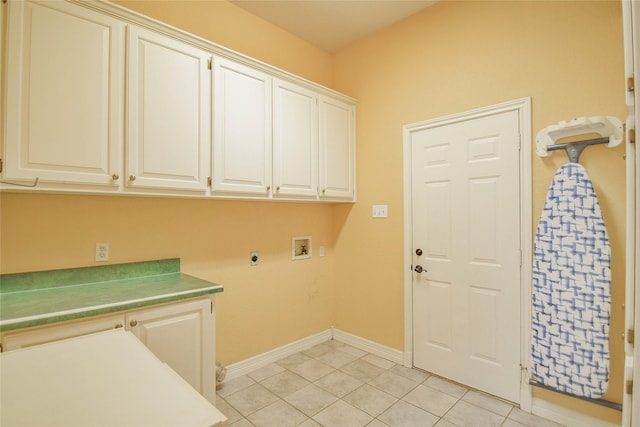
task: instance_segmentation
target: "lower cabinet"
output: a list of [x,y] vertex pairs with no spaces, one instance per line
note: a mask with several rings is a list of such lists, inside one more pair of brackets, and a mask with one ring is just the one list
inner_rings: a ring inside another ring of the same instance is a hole
[[53,325],[8,331],[0,335],[3,350],[8,351],[108,330],[124,327],[138,337],[160,360],[168,365],[195,389],[215,405],[215,318],[213,296],[154,306],[142,309],[121,312],[110,315],[100,316],[60,323]]
[[159,359],[167,364],[194,388],[210,401],[215,404],[215,394],[214,317],[211,300],[205,299],[156,307],[126,314],[125,322],[130,331],[136,335]]

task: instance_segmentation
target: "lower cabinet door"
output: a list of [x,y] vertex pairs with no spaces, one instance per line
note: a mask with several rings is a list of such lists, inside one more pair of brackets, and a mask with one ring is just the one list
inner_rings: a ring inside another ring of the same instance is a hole
[[215,345],[213,305],[210,298],[166,305],[134,312],[127,313],[125,322],[128,329],[136,335],[158,358],[169,366],[193,387],[211,402],[215,403]]

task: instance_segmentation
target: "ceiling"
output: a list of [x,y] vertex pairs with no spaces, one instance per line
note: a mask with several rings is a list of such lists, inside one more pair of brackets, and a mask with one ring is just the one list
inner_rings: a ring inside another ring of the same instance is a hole
[[349,44],[411,15],[436,2],[436,0],[229,0],[234,4],[247,11],[293,34],[322,49],[332,53]]

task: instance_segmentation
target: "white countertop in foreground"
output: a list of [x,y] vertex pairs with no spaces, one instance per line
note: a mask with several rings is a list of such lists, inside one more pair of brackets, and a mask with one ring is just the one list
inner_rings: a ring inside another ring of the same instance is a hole
[[74,427],[111,426],[128,427],[158,427],[162,426],[193,427],[226,426],[226,417],[150,351],[132,333],[117,329],[109,331],[17,350],[0,354],[0,423],[3,427],[20,426],[33,426],[44,427],[55,426]]

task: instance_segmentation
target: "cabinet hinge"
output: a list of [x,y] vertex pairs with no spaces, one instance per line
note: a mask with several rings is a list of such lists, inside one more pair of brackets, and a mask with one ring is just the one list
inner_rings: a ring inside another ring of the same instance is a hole
[[0,173],[2,173],[3,169],[3,159],[0,158]]
[[212,68],[212,58],[211,56],[208,60],[208,69],[211,70]]
[[207,177],[207,186],[211,187],[212,185],[212,177]]
[[629,129],[628,134],[628,138],[630,143],[634,143],[636,142],[636,138],[635,129],[631,128],[633,129]]
[[634,330],[632,329],[628,329],[626,333],[626,339],[627,343],[632,344],[634,344]]
[[633,76],[627,78],[627,89],[629,92],[633,92],[635,89],[635,80]]
[[627,380],[625,384],[625,390],[626,394],[632,394],[633,390],[633,381],[631,380]]
[[210,306],[211,314],[213,314],[213,301],[210,301]]

